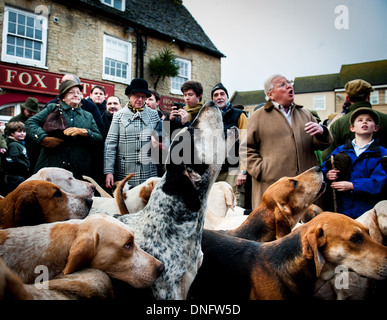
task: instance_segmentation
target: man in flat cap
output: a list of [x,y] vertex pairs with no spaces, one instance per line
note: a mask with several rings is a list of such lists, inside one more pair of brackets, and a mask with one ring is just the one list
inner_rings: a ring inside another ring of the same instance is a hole
[[[361,79],[356,79],[346,83],[345,87],[345,91],[347,95],[347,98],[351,103],[346,114],[331,124],[330,131],[335,139],[332,145],[323,151],[322,156],[324,160],[329,155],[339,146],[345,144],[348,139],[354,139],[354,133],[350,131],[350,119],[353,112],[357,109],[366,107],[367,108],[373,108],[370,102],[370,94],[374,90],[370,83]],[[387,114],[374,110],[378,115],[380,120],[379,127],[380,127],[379,131],[374,134],[374,138],[379,140],[379,145],[387,148]]]

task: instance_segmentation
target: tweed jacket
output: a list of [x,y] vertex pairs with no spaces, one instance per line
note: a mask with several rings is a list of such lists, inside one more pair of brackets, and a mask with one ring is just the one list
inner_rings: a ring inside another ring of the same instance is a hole
[[[91,152],[98,144],[102,144],[102,136],[97,126],[91,113],[84,110],[80,107],[72,108],[63,101],[61,103],[63,114],[67,122],[69,127],[74,127],[83,128],[88,130],[88,136],[63,136],[64,142],[55,148],[42,147],[34,171],[35,172],[44,167],[58,167],[63,168],[72,172],[75,178],[82,179],[82,175],[93,176],[91,168],[91,160],[92,162]],[[51,103],[43,110],[27,120],[25,124],[26,128],[26,134],[38,144],[40,144],[42,139],[48,135],[42,128],[43,122],[46,118],[56,107],[57,103]]]
[[134,113],[126,106],[122,109],[114,114],[110,128],[105,141],[104,160],[104,174],[113,173],[115,181],[123,180],[129,173],[136,173],[128,183],[134,187],[143,182],[150,177],[157,176],[157,164],[155,160],[159,158],[153,157],[152,153],[160,151],[152,149],[151,140],[153,134],[158,142],[158,137],[162,135],[161,128],[161,120],[156,110],[153,110],[146,106],[143,111]]
[[295,176],[312,167],[319,165],[314,151],[324,149],[331,144],[333,139],[327,128],[323,126],[325,134],[312,136],[306,133],[304,127],[307,122],[316,122],[315,118],[309,111],[298,105],[294,105],[291,110],[291,116],[292,128],[289,124],[283,113],[269,100],[264,107],[256,110],[248,120],[246,136],[246,142],[242,144],[240,151],[241,161],[247,155],[246,159],[247,163],[247,170],[252,177],[252,202],[253,208],[260,204],[263,194],[268,187],[282,177],[287,176]]

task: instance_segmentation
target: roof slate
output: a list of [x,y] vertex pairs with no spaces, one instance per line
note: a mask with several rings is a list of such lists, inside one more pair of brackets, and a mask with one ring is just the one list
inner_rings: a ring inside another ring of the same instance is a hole
[[301,77],[296,77],[294,81],[294,90],[295,94],[304,93],[318,92],[333,91],[336,87],[337,81],[339,74],[335,73],[336,74],[330,74],[313,76]]
[[231,98],[230,97],[230,102],[234,104],[234,105],[239,104],[246,106],[256,105],[260,103],[266,102],[265,97],[266,96],[264,90],[258,90],[254,91],[243,91],[245,92],[239,91],[235,91]]
[[68,5],[70,4],[82,4],[90,9],[103,15],[108,16],[128,24],[128,26],[142,30],[144,34],[156,34],[181,43],[188,47],[195,48],[217,57],[226,57],[216,47],[205,33],[201,27],[180,1],[174,0],[126,0],[126,6],[124,12],[108,6],[104,4],[99,0],[58,0]]
[[349,81],[356,79],[362,79],[372,84],[373,86],[387,84],[387,60],[381,60],[375,61],[354,64],[342,65],[338,80],[337,87],[340,88],[344,88],[345,84]]
[[[374,61],[354,64],[342,65],[340,73],[311,76],[301,77],[296,77],[294,83],[294,90],[295,94],[318,92],[330,92],[336,89],[343,89],[346,83],[351,80],[358,79],[363,79],[374,85],[387,85],[387,60],[382,60],[378,61]],[[256,105],[265,102],[265,95],[264,90],[263,90],[241,92],[235,91],[230,100],[234,104],[241,104],[245,106]]]

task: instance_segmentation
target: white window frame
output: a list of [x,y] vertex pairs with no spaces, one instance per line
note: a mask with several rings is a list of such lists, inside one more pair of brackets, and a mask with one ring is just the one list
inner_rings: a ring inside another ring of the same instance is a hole
[[[101,4],[102,3],[108,6],[116,9],[121,11],[125,11],[125,5],[126,1],[124,0],[101,0]],[[116,7],[115,4],[117,2],[121,2],[121,8]]]
[[[103,42],[103,64],[102,79],[126,84],[130,82],[131,78],[132,60],[132,42],[122,40],[105,34]],[[117,63],[126,64],[126,77],[114,75],[109,74],[105,72],[106,62],[106,58]],[[126,53],[119,54],[118,46],[126,47],[127,47]],[[115,47],[110,44],[115,43],[117,46]]]
[[375,105],[379,104],[379,92],[380,91],[376,90],[372,92],[371,91],[370,100],[371,105]]
[[313,110],[326,110],[326,96],[324,95],[315,95],[317,96],[313,96]]
[[[3,29],[2,40],[2,47],[1,60],[5,62],[37,67],[46,68],[47,42],[48,16],[44,14],[36,14],[18,9],[10,7],[5,6],[4,11]],[[26,16],[28,18],[34,18],[34,28],[42,28],[42,39],[36,39],[26,36],[24,36],[9,32],[9,13],[12,12]],[[38,42],[41,43],[41,52],[40,59],[36,60],[32,58],[20,57],[13,55],[7,53],[8,43],[7,39],[9,35],[15,36],[17,39],[28,40],[34,43]]]
[[176,62],[180,65],[185,63],[186,69],[179,68],[178,74],[176,77],[172,77],[171,80],[171,93],[174,94],[183,95],[183,94],[180,89],[182,84],[187,81],[191,80],[192,66],[192,62],[189,60],[184,59],[180,58],[175,58]]
[[8,123],[8,122],[12,117],[17,115],[20,113],[21,109],[21,104],[23,104],[23,102],[17,102],[15,103],[11,103],[5,104],[1,106],[0,105],[0,110],[2,110],[8,108],[14,108],[14,115],[12,116],[0,115],[0,122],[3,122]]

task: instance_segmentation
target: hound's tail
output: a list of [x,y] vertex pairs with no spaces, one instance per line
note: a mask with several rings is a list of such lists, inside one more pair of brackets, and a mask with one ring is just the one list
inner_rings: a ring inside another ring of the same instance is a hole
[[118,207],[120,211],[121,215],[128,214],[129,212],[126,206],[124,201],[126,196],[123,194],[123,190],[124,186],[128,180],[129,180],[136,174],[134,173],[130,173],[122,180],[117,182],[116,184],[116,188],[114,192],[114,197],[116,200]]

